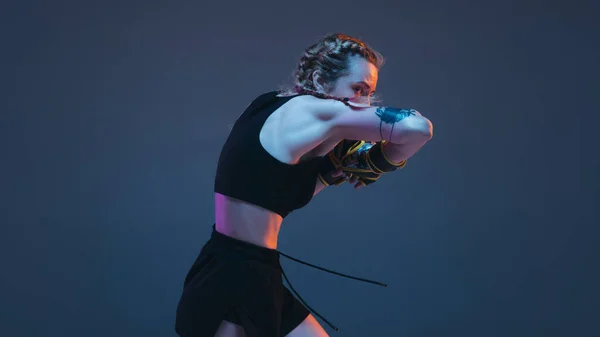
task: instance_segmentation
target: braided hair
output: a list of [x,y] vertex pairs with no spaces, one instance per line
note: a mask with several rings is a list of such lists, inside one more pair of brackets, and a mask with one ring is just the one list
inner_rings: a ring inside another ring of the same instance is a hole
[[313,79],[313,75],[317,70],[321,78],[328,84],[334,83],[337,79],[348,74],[349,62],[350,57],[355,56],[361,57],[375,65],[377,69],[381,68],[384,62],[382,55],[368,46],[362,41],[356,38],[346,35],[337,33],[327,35],[317,42],[307,48],[299,63],[294,75],[295,84],[293,89],[288,92],[288,94],[307,94],[322,98],[339,100],[347,104],[348,98],[340,98],[318,92]]

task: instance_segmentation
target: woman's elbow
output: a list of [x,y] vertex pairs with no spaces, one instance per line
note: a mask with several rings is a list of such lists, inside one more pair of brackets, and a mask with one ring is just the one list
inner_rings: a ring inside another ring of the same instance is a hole
[[416,142],[425,143],[430,140],[433,136],[433,125],[430,120],[424,117],[420,116],[418,118],[411,122],[409,136],[407,137],[410,142]]

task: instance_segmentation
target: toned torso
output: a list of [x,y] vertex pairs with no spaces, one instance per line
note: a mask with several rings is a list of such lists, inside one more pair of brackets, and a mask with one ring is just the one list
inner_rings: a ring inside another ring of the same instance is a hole
[[[266,121],[260,132],[260,140],[263,147],[274,158],[284,163],[293,164],[316,157],[323,156],[333,149],[340,139],[328,139],[324,133],[317,127],[307,127],[294,130],[286,130],[282,125],[282,118],[286,119],[286,125],[305,125],[311,122],[309,116],[302,115],[302,111],[290,111],[295,99],[294,98],[273,112]],[[277,249],[278,236],[283,218],[276,213],[250,203],[225,196],[215,192],[215,219],[217,231],[234,238],[271,249]],[[316,178],[314,195],[323,190],[325,186]]]

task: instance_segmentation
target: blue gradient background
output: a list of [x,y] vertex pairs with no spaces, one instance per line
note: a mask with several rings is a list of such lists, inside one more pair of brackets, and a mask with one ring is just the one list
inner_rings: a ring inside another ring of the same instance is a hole
[[284,266],[295,287],[311,305],[342,329],[331,336],[490,337],[600,336],[597,319],[600,300],[598,262],[600,181],[600,164],[597,135],[600,61],[598,5],[590,1],[406,1],[258,2],[126,1],[25,1],[4,3],[1,11],[2,63],[0,199],[0,335],[8,337],[174,336],[174,312],[185,274],[209,235],[213,221],[212,185],[219,151],[233,122],[254,97],[287,82],[305,47],[328,32],[341,32],[363,38],[387,57],[378,88],[386,104],[420,109],[435,124],[435,137],[401,172],[387,176],[371,187],[355,191],[348,186],[334,187],[315,197],[314,203],[286,218],[279,249],[295,257],[342,272],[387,282],[387,289],[336,277],[284,260]]

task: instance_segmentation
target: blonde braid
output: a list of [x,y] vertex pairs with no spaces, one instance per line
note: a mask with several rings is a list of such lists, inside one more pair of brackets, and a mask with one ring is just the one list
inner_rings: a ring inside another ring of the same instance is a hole
[[342,34],[337,33],[327,35],[323,39],[308,47],[301,58],[295,73],[295,81],[294,92],[299,93],[310,94],[318,97],[335,98],[321,93],[317,93],[316,88],[313,82],[313,75],[315,71],[318,71],[326,83],[331,83],[348,73],[348,60],[350,56],[359,55],[372,63],[379,69],[383,63],[383,57],[377,52],[369,47],[359,39]]

